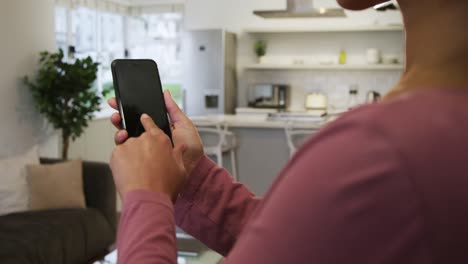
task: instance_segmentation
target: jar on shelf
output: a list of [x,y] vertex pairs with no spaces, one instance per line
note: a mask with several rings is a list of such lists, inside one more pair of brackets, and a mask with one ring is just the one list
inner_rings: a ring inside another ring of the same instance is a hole
[[339,54],[339,64],[341,65],[345,65],[347,62],[347,54],[345,50],[343,49],[342,49]]

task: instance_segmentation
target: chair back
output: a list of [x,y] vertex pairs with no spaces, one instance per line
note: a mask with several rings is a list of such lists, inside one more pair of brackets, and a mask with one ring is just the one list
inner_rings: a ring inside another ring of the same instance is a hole
[[285,127],[285,131],[287,142],[290,152],[290,157],[292,157],[303,144],[314,134],[320,129],[321,123],[315,122],[304,122],[292,121],[287,123]]
[[203,142],[204,146],[204,151],[206,155],[216,158],[217,165],[223,167],[223,153],[229,153],[231,161],[231,170],[233,178],[237,181],[237,173],[236,154],[237,142],[234,132],[228,131],[228,127],[226,123],[222,122],[207,121],[197,121],[197,129]]
[[225,144],[226,138],[226,133],[227,129],[225,125],[221,122],[209,121],[202,121],[197,123],[197,129],[204,144],[204,148],[221,148]]

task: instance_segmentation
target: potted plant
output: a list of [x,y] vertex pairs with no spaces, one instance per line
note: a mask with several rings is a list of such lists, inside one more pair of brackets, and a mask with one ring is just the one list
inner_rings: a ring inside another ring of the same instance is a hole
[[262,58],[266,55],[267,49],[267,44],[265,41],[259,40],[255,42],[254,47],[254,51],[257,56],[259,64],[260,63],[262,63]]
[[[83,59],[76,59],[73,63],[69,63],[64,60],[64,54],[61,49],[57,53],[41,52],[39,62],[40,68],[35,81],[31,81],[26,75],[23,82],[29,87],[39,112],[45,116],[55,129],[61,130],[62,134],[62,158],[67,160],[70,140],[74,140],[80,136],[93,118],[95,112],[100,110],[101,98],[96,89],[93,85],[97,77],[98,63],[94,62],[90,57]],[[107,93],[108,91],[103,92],[103,94]]]

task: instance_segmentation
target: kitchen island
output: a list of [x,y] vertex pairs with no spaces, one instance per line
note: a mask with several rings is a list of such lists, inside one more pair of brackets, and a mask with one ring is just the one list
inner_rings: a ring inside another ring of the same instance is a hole
[[[227,125],[228,130],[234,133],[237,141],[236,155],[238,176],[239,181],[248,186],[251,191],[258,195],[263,195],[279,174],[281,170],[288,162],[290,155],[285,129],[291,125],[291,120],[284,119],[280,120],[272,120],[262,116],[236,115],[215,115],[211,116],[205,116],[191,117],[192,121],[199,127],[209,126],[215,124]],[[326,121],[310,120],[310,122],[304,121],[298,122],[294,122],[294,127],[318,129],[326,123]],[[231,171],[231,166],[229,157],[226,153],[223,157],[224,167]],[[201,136],[206,144],[212,143],[206,136],[201,133]]]

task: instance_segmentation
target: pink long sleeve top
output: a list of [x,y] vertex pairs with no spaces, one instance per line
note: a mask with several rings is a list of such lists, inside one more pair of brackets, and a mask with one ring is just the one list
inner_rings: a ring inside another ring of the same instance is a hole
[[347,114],[323,129],[308,141],[286,166],[263,199],[257,197],[241,184],[234,182],[228,173],[205,157],[191,175],[182,194],[174,206],[167,196],[149,191],[134,191],[125,196],[118,238],[119,263],[177,263],[175,224],[226,257],[223,263],[282,263],[425,263],[468,263],[468,91],[446,90],[435,90],[404,95],[394,100],[362,107]]

